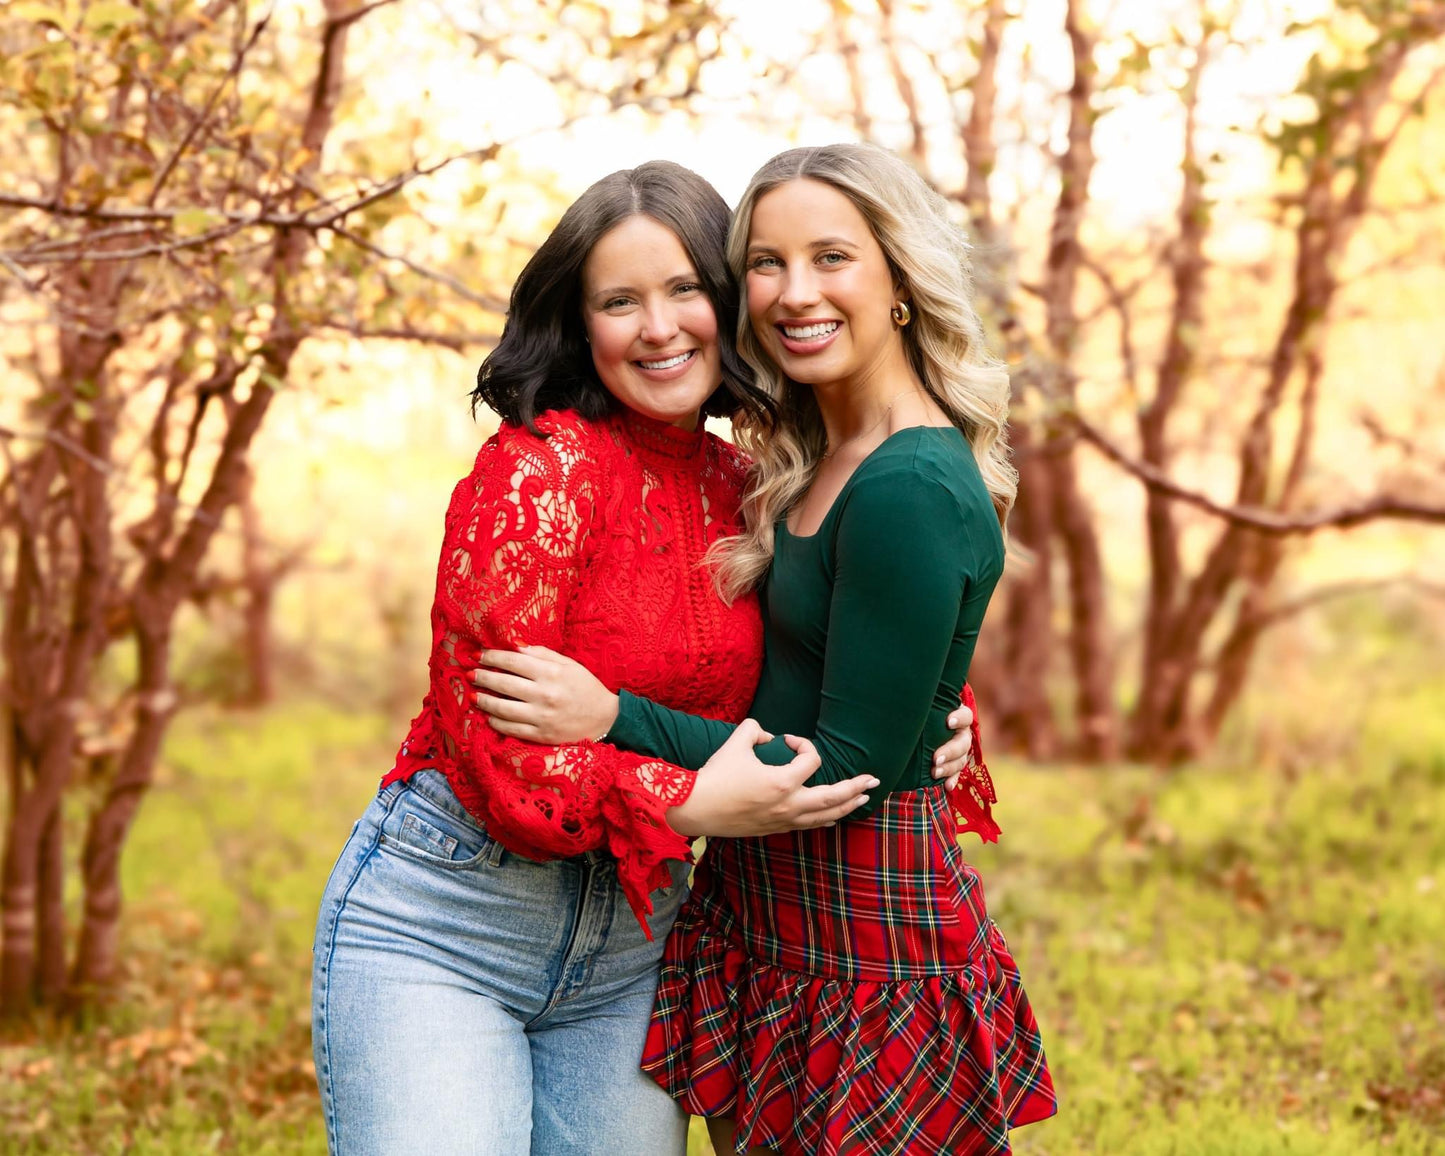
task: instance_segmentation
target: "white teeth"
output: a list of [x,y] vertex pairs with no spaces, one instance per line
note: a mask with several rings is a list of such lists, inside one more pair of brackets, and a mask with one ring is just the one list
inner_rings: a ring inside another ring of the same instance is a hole
[[673,367],[687,361],[692,355],[694,351],[689,351],[662,361],[640,361],[639,363],[644,369],[653,370],[660,370]]
[[791,339],[800,340],[825,336],[835,331],[842,323],[834,321],[800,327],[782,326],[784,334]]

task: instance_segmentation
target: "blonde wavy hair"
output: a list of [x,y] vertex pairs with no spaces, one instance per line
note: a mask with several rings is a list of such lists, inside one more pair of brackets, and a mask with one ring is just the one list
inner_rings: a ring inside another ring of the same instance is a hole
[[746,258],[752,213],[759,198],[788,181],[805,177],[831,186],[847,197],[866,219],[912,309],[912,322],[900,330],[909,361],[927,392],[966,436],[1002,526],[1016,497],[1017,475],[1009,460],[1006,437],[1009,385],[1006,369],[984,349],[982,323],[974,307],[969,244],[961,229],[949,219],[945,201],[904,161],[878,146],[842,143],[784,151],[769,161],[754,175],[735,212],[728,240],[728,261],[743,291],[737,345],[742,357],[757,371],[758,385],[779,404],[775,422],[766,415],[740,415],[734,422],[734,441],[751,455],[753,464],[743,498],[744,532],[716,542],[709,553],[719,591],[729,601],[758,583],[773,558],[775,525],[806,492],[827,450],[825,429],[811,388],[787,378],[765,351],[752,328],[747,307]]

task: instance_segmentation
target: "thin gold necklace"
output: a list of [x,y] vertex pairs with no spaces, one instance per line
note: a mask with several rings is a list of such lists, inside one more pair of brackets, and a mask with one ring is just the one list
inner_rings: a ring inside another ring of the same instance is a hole
[[907,394],[922,392],[916,389],[911,389],[898,392],[890,400],[879,419],[865,430],[844,439],[836,445],[825,450],[819,459],[820,464],[826,461],[845,445],[865,437],[873,432],[888,418],[894,405],[899,399]]

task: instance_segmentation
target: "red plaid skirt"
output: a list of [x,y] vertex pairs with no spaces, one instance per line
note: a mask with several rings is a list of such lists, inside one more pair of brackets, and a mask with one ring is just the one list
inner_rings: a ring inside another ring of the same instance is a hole
[[1034,1017],[1003,936],[987,916],[979,875],[962,858],[943,787],[892,793],[871,817],[823,829],[748,840],[710,840],[692,892],[668,940],[642,1067],[692,1114],[735,1119],[739,1149],[760,1144],[786,1156],[979,1156],[1009,1152],[1009,1129],[1053,1115],[1057,1104]]

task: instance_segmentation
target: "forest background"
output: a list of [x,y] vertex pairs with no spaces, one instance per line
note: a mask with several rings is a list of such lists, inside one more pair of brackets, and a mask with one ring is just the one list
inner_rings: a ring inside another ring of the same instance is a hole
[[1020,1153],[1336,1153],[1437,1151],[1445,1128],[1445,828],[1445,330],[1445,7],[1433,0],[870,0],[573,2],[5,0],[0,16],[0,589],[6,796],[0,964],[0,1151],[73,1153],[324,1152],[308,1044],[309,947],[314,907],[334,856],[385,768],[424,688],[427,611],[445,500],[496,419],[466,410],[474,369],[500,328],[510,282],[567,202],[601,174],[660,155],[689,164],[734,201],[757,164],[791,144],[867,138],[901,152],[947,196],[975,240],[981,302],[1014,379],[1013,441],[1023,481],[1012,534],[1027,553],[996,598],[974,673],[1006,838],[971,853],[1030,984],[1061,1091],[1062,1115],[1017,1136]]

